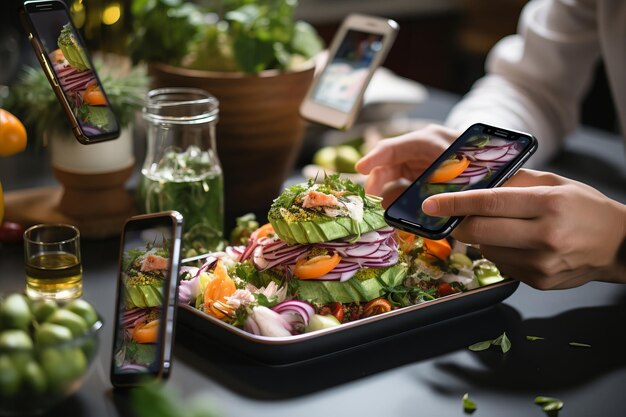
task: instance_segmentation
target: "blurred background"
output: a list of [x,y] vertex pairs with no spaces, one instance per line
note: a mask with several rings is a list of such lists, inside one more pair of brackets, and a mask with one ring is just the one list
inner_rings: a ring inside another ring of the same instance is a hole
[[[384,66],[401,76],[414,80],[424,85],[463,95],[483,73],[485,57],[492,46],[502,37],[515,32],[519,13],[526,1],[522,0],[387,0],[383,2],[376,0],[300,0],[296,16],[313,24],[327,44],[331,40],[342,19],[349,13],[358,12],[388,17],[399,22],[401,30]],[[132,25],[129,0],[65,0],[71,10],[75,24],[80,28],[91,50],[127,54],[127,41]],[[16,80],[23,63],[36,64],[33,53],[21,29],[17,16],[20,0],[3,0],[4,11],[0,16],[0,86],[9,85]],[[583,123],[617,133],[617,122],[603,67],[600,63],[596,69],[595,81],[582,107]],[[0,98],[8,93],[0,87]]]

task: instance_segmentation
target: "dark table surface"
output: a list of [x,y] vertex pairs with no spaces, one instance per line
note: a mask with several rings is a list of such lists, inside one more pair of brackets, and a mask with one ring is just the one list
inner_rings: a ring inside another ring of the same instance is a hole
[[[462,416],[461,397],[466,391],[477,404],[476,416],[540,416],[545,414],[532,402],[536,395],[556,396],[566,403],[560,416],[626,416],[626,404],[623,397],[626,388],[626,285],[591,283],[577,289],[541,292],[523,285],[505,302],[478,313],[450,320],[321,358],[294,365],[275,367],[259,364],[234,351],[223,348],[218,341],[194,334],[179,326],[172,374],[168,384],[177,388],[185,398],[200,395],[209,401],[219,416],[311,416],[332,415],[391,416]],[[83,242],[84,297],[94,304],[105,320],[99,352],[88,379],[79,392],[48,415],[105,416],[123,415],[125,397],[113,394],[108,378],[110,360],[118,247],[118,238]],[[621,138],[591,129],[580,129],[568,140],[564,152],[545,169],[588,183],[618,201],[626,202],[626,160]],[[0,177],[6,191],[55,183],[43,154],[30,152],[0,161]],[[0,292],[21,291],[24,285],[22,245],[3,244],[0,248]],[[429,99],[410,112],[412,117],[441,120],[458,97],[431,90]],[[494,349],[476,354],[466,347],[488,336],[494,338],[507,331],[514,347],[505,355]],[[592,348],[574,348],[567,344],[572,341],[588,343]],[[525,335],[544,336],[544,341],[528,342]]]

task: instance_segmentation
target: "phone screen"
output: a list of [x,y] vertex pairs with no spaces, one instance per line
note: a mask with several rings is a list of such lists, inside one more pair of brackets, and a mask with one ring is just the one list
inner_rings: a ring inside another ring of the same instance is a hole
[[87,55],[86,49],[75,29],[65,8],[55,8],[39,11],[33,11],[28,14],[34,30],[51,64],[51,69],[55,74],[72,112],[84,135],[91,139],[95,139],[119,131],[118,123],[90,60]]
[[397,222],[420,227],[415,233],[423,232],[434,235],[445,232],[451,222],[450,217],[437,217],[429,216],[422,212],[421,207],[424,200],[435,194],[495,187],[514,167],[521,167],[521,162],[537,148],[533,136],[478,124],[472,126],[455,141],[434,164],[429,167],[407,190],[390,205],[386,212],[387,217]]
[[174,241],[172,220],[168,215],[140,220],[132,220],[127,223],[124,232],[121,251],[118,291],[117,320],[114,341],[112,369],[112,376],[130,374],[138,377],[161,374],[163,370],[164,349],[169,349],[164,333],[167,325],[165,318],[173,265],[177,265],[172,258]]
[[355,104],[361,90],[368,77],[369,70],[377,54],[383,47],[383,35],[353,30],[348,30],[331,62],[325,68],[319,79],[317,86],[312,95],[312,99],[320,104],[345,112],[349,112]]

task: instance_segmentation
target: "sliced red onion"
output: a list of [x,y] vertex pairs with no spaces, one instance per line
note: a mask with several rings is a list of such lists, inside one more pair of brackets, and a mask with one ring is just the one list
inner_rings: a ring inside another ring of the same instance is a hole
[[297,314],[301,316],[306,327],[310,318],[315,314],[315,310],[313,306],[306,302],[298,300],[288,300],[280,303],[273,307],[272,310],[282,315],[289,313]]
[[125,364],[119,367],[119,371],[125,373],[145,373],[148,368],[148,367],[142,365],[134,364]]
[[503,157],[507,154],[509,148],[492,148],[484,151],[475,153],[475,158],[479,161],[493,161]]

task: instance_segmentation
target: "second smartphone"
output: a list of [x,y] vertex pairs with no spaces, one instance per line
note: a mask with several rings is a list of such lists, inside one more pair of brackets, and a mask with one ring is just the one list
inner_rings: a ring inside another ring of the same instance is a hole
[[395,38],[399,25],[393,20],[378,17],[356,14],[352,14],[345,19],[335,36],[330,46],[328,59],[325,66],[317,75],[305,98],[300,107],[300,114],[306,119],[340,129],[346,129],[351,127],[360,108],[364,92],[375,70],[383,61]]
[[385,210],[385,218],[388,223],[396,228],[433,239],[445,238],[461,221],[463,217],[435,217],[426,215],[421,209],[423,201],[435,194],[496,187],[502,184],[514,174],[530,157],[537,149],[537,140],[531,134],[508,130],[484,124],[473,124],[411,185]]
[[182,215],[174,211],[131,217],[125,224],[122,236],[116,302],[116,316],[110,377],[114,387],[129,387],[167,378],[171,367],[172,345],[174,330],[182,225]]
[[117,138],[120,130],[118,122],[104,90],[79,32],[72,23],[67,7],[63,2],[54,0],[45,0],[41,1],[26,1],[20,11],[21,20],[38,59],[71,125],[72,131],[80,143],[89,144]]

